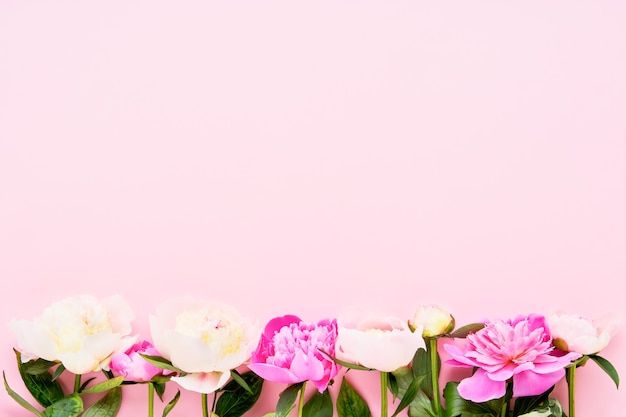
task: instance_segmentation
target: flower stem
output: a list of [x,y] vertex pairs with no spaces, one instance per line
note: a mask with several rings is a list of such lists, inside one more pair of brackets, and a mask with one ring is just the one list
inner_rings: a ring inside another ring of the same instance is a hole
[[566,377],[568,388],[568,405],[569,417],[575,417],[575,380],[576,364],[571,364],[565,368],[566,370]]
[[79,393],[79,391],[81,384],[81,376],[80,374],[76,374],[74,380],[74,393]]
[[202,416],[205,417],[209,417],[208,408],[208,394],[204,393],[201,394],[202,408]]
[[153,417],[154,411],[154,386],[152,382],[148,382],[148,415],[149,417]]
[[381,381],[381,417],[388,417],[388,392],[387,394],[388,386],[388,373],[380,371]]
[[298,417],[302,417],[303,416],[304,398],[306,385],[306,381],[305,380],[302,384],[300,391],[299,398],[298,413]]
[[429,345],[431,368],[431,378],[433,394],[433,404],[435,412],[438,417],[443,417],[443,413],[441,405],[439,387],[439,376],[437,344],[438,338],[428,338]]

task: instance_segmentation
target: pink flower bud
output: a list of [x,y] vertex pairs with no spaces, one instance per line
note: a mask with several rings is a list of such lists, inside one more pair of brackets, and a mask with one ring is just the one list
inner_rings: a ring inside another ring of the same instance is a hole
[[154,376],[170,374],[170,372],[155,366],[145,360],[141,355],[142,354],[153,356],[161,356],[154,346],[149,341],[142,341],[135,344],[124,352],[118,352],[112,355],[110,364],[110,368],[115,376],[125,376],[125,380],[136,382],[145,382],[150,381]]

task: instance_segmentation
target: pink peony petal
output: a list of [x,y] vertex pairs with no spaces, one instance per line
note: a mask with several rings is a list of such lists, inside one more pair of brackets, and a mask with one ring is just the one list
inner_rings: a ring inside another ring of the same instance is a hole
[[522,372],[513,376],[513,395],[516,397],[538,395],[546,391],[565,376],[565,370],[563,368],[551,373],[541,374],[531,371]]
[[500,398],[506,394],[506,383],[503,381],[494,381],[489,378],[487,372],[479,368],[474,375],[461,381],[458,386],[459,395],[463,398],[475,402],[483,402],[494,399]]
[[247,365],[249,369],[264,379],[270,381],[274,382],[292,384],[290,383],[302,382],[297,380],[297,378],[290,370],[272,365],[264,363],[251,363]]
[[288,326],[293,323],[300,323],[301,319],[294,315],[284,315],[286,316],[277,317],[270,320],[265,327],[263,333],[263,337],[271,340],[274,337],[275,333],[279,332],[281,328]]

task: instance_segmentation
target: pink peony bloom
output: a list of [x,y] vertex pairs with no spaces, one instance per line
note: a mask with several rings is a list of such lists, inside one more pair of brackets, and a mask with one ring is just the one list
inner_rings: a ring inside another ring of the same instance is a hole
[[307,381],[311,381],[320,392],[324,392],[330,381],[338,374],[338,365],[319,350],[334,356],[337,333],[336,321],[327,319],[321,321],[316,324],[306,324],[298,317],[292,314],[272,319],[267,323],[256,350],[252,353],[251,362],[248,366],[255,373],[265,379],[270,381],[291,384]]
[[154,376],[170,374],[170,372],[155,366],[146,361],[141,355],[142,354],[153,356],[161,356],[154,346],[148,341],[142,341],[135,344],[127,350],[113,354],[110,363],[110,369],[115,376],[125,376],[125,380],[136,382],[145,382],[150,381]]
[[585,355],[594,354],[599,352],[605,348],[609,343],[611,338],[615,333],[620,324],[621,320],[616,314],[607,314],[600,318],[593,320],[574,314],[567,314],[560,312],[548,315],[547,319],[550,332],[554,340],[555,345],[560,349],[571,352],[575,352]]
[[472,376],[462,380],[458,386],[458,392],[462,398],[475,402],[483,402],[504,396],[506,391],[506,381],[513,380],[513,397],[537,395],[543,393],[565,376],[564,367],[582,355],[575,353],[564,353],[555,349],[544,316],[532,314],[528,316],[519,316],[512,320],[504,321],[498,320],[487,323],[483,329],[467,336],[463,350],[452,344],[445,344],[444,349],[453,357],[447,363],[453,366],[478,368]]
[[383,372],[391,372],[408,365],[419,348],[425,348],[425,343],[422,336],[423,328],[420,323],[413,332],[406,321],[396,317],[376,315],[357,310],[347,310],[340,316],[336,352],[337,358],[346,362],[355,364]]

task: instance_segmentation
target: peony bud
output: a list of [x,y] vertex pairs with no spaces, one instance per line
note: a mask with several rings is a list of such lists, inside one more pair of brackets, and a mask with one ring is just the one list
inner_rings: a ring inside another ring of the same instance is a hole
[[415,329],[421,326],[423,327],[422,336],[425,338],[431,338],[449,333],[455,328],[455,319],[449,312],[436,305],[424,305],[418,307],[413,319],[410,323],[411,328]]

